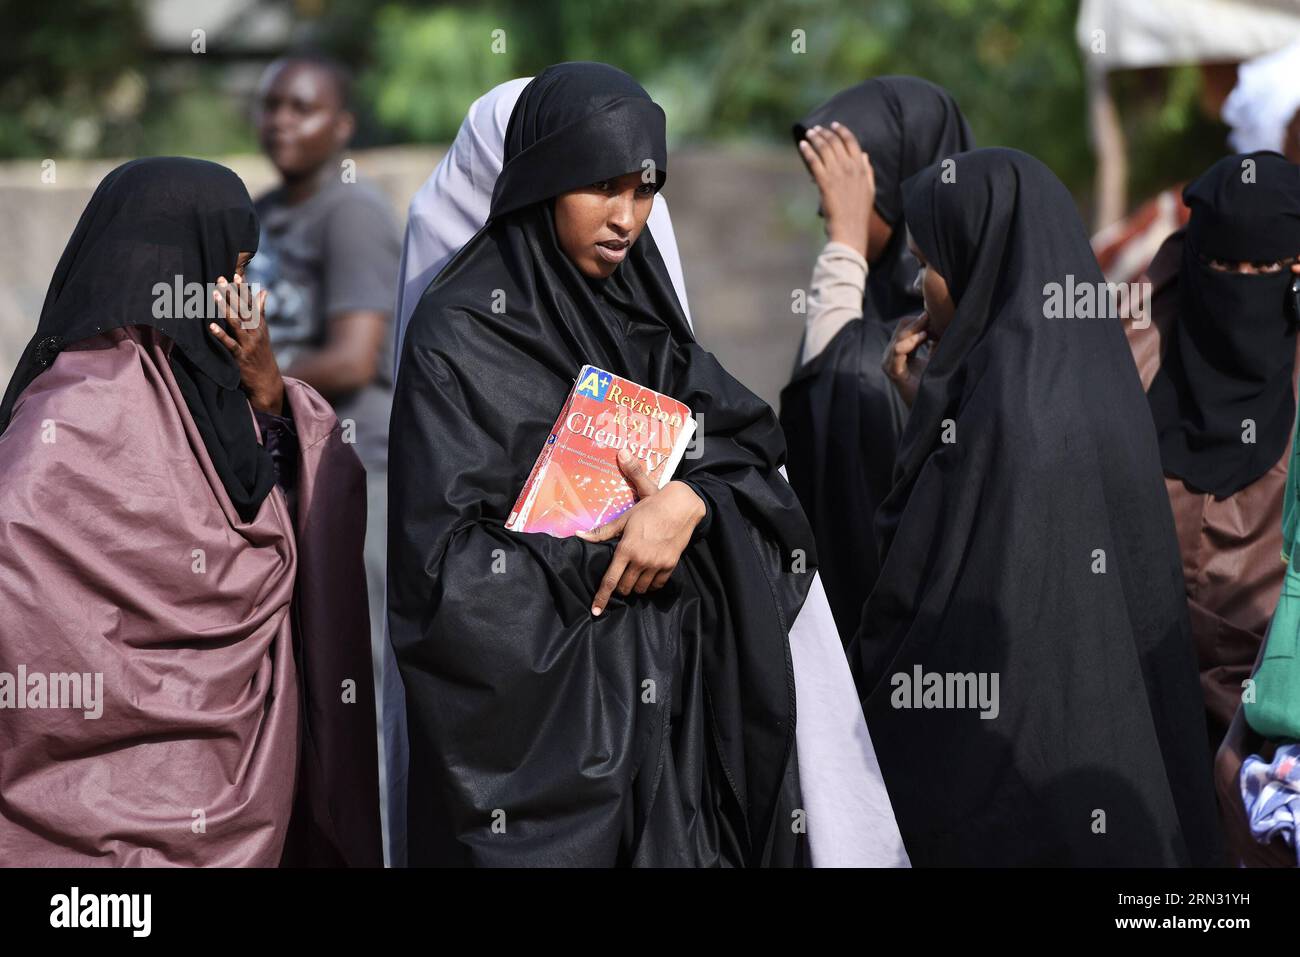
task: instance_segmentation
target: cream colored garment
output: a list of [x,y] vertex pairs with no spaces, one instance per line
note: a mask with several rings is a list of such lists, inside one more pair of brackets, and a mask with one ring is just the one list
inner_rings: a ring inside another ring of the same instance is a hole
[[817,260],[813,272],[801,362],[807,363],[817,356],[847,323],[862,318],[862,305],[869,266],[864,257],[848,245],[832,241],[827,243]]

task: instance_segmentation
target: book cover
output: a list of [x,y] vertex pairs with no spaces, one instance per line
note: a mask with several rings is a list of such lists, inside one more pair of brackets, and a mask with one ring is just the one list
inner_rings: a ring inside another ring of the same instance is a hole
[[635,503],[635,496],[619,468],[616,455],[627,446],[661,489],[669,482],[690,441],[696,427],[689,408],[677,400],[588,364],[583,366],[515,504],[505,528],[522,532],[542,532],[562,538],[611,522]]

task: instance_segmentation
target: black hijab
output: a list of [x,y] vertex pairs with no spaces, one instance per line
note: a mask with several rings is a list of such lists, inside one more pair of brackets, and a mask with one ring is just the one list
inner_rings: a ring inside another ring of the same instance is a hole
[[[952,178],[936,164],[904,184],[907,225],[926,259],[948,281],[956,314],[929,361],[900,444],[895,487],[878,512],[882,568],[848,652],[907,849],[915,865],[1185,865],[1217,862],[1216,818],[1211,795],[1205,725],[1191,643],[1178,550],[1149,414],[1119,320],[1045,318],[1044,286],[1073,275],[1076,285],[1103,281],[1070,194],[1043,164],[1018,150],[985,149],[957,155]],[[898,689],[919,670],[922,674],[999,676],[997,717],[983,718],[971,707],[901,708]]]
[[839,93],[793,126],[794,138],[799,143],[809,127],[838,120],[854,133],[872,161],[877,190],[875,208],[893,228],[893,235],[877,262],[870,264],[862,307],[864,320],[848,323],[817,357],[799,367],[781,396],[781,421],[790,447],[788,474],[813,527],[822,561],[822,576],[841,637],[846,643],[857,627],[878,568],[873,528],[874,513],[892,486],[894,454],[908,411],[881,368],[881,357],[900,317],[922,311],[923,303],[913,284],[920,266],[907,249],[901,189],[904,179],[923,168],[974,146],[970,131],[951,94],[937,85],[915,77],[889,76],[871,79]]
[[[1294,374],[1297,318],[1285,306],[1295,275],[1287,268],[1276,274],[1241,274],[1211,269],[1206,260],[1268,262],[1300,255],[1300,169],[1275,152],[1224,157],[1184,190],[1184,200],[1191,210],[1179,278],[1179,311],[1148,394],[1165,472],[1183,479],[1188,486],[1224,499],[1255,481],[1276,464],[1286,450],[1295,416]],[[1254,422],[1254,442],[1243,441],[1244,421]]]
[[[251,521],[276,480],[270,455],[259,445],[236,359],[207,331],[208,318],[173,314],[185,304],[171,302],[176,281],[201,284],[205,290],[221,276],[232,279],[240,253],[258,249],[258,222],[244,183],[230,170],[215,163],[190,158],[162,157],[130,161],[111,171],[98,186],[77,225],[54,272],[34,335],[24,350],[0,406],[0,431],[7,427],[19,396],[64,347],[110,330],[130,326],[152,326],[172,338],[171,367],[221,481],[243,520]],[[158,309],[158,285],[165,287],[171,310]],[[158,317],[155,312],[172,311],[172,318]],[[213,306],[204,296],[205,311]]]
[[903,217],[902,184],[907,178],[935,162],[972,148],[975,144],[965,119],[950,92],[929,81],[911,76],[884,76],[867,80],[838,93],[791,127],[796,144],[805,138],[808,128],[818,125],[828,128],[833,120],[849,128],[871,160],[876,187],[875,209],[894,230],[890,241],[878,261],[870,264],[863,317],[889,321],[922,310],[921,298],[913,285],[919,266],[907,249]]
[[[526,88],[512,114],[490,221],[429,285],[411,318],[394,397],[390,470],[389,626],[406,687],[410,734],[409,833],[412,864],[793,864],[802,858],[802,838],[788,826],[799,799],[794,739],[795,708],[788,630],[806,595],[815,563],[810,532],[791,490],[777,472],[785,450],[773,413],[696,344],[649,230],[643,231],[613,275],[600,281],[585,277],[556,244],[553,197],[654,164],[661,181],[666,167],[663,113],[628,75],[603,64],[566,63],[543,70]],[[677,473],[705,498],[710,515],[663,590],[613,599],[599,619],[589,609],[615,544],[505,531],[503,523],[583,364],[588,362],[683,401],[699,416],[705,439]],[[496,809],[504,814],[504,830],[492,830]]]

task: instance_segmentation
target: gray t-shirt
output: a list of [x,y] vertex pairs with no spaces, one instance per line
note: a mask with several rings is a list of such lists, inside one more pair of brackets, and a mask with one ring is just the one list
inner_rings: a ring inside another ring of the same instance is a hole
[[328,321],[343,312],[374,309],[390,317],[374,381],[352,394],[334,398],[333,407],[346,429],[349,419],[355,423],[355,449],[369,472],[386,470],[388,425],[392,393],[393,314],[401,249],[400,232],[386,199],[374,187],[362,182],[344,183],[336,176],[327,176],[317,194],[294,206],[286,205],[280,188],[267,193],[255,202],[262,229],[258,250],[247,271],[247,278],[268,290],[267,321],[273,350],[283,371],[304,351],[319,348],[326,342]]

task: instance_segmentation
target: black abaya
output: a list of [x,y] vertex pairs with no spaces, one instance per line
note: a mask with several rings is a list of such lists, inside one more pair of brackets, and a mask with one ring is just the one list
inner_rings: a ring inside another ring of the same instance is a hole
[[922,311],[921,297],[913,287],[919,264],[907,250],[901,188],[904,180],[924,167],[974,146],[968,126],[949,92],[915,77],[893,76],[871,79],[839,93],[793,127],[796,144],[810,126],[838,121],[850,129],[871,159],[877,190],[876,209],[894,232],[879,260],[870,264],[860,319],[847,323],[817,356],[798,367],[781,395],[781,421],[789,446],[788,475],[814,530],[821,560],[821,573],[840,634],[847,643],[860,621],[862,608],[879,568],[873,526],[874,512],[891,488],[895,449],[907,417],[907,409],[881,368],[881,359],[900,318]]
[[[1118,319],[1044,319],[1044,287],[1072,276],[1076,285],[1103,281],[1071,197],[1045,166],[1021,152],[997,149],[960,154],[950,183],[932,166],[905,184],[906,220],[926,260],[947,280],[957,312],[926,368],[899,450],[895,486],[878,513],[881,571],[849,651],[868,721],[909,854],[916,865],[1198,865],[1218,862],[1218,843],[1201,706],[1177,545],[1150,416]],[[972,708],[900,708],[898,676],[924,673],[998,675],[997,717],[988,719]]]
[[[409,856],[413,864],[536,865],[782,865],[801,861],[803,839],[792,817],[799,805],[793,679],[787,632],[811,585],[812,536],[793,493],[777,473],[785,449],[774,414],[695,343],[650,232],[643,232],[613,276],[601,282],[585,278],[556,244],[551,199],[559,193],[647,167],[665,175],[664,115],[629,76],[602,64],[565,64],[546,70],[527,87],[512,114],[491,219],[427,289],[412,318],[400,366],[392,423],[389,589],[391,634],[406,687],[410,731]],[[704,496],[711,516],[664,589],[643,596],[614,597],[600,618],[592,618],[590,605],[615,545],[508,532],[502,526],[580,366],[589,362],[681,400],[702,418],[702,457],[684,460],[678,474]]]

